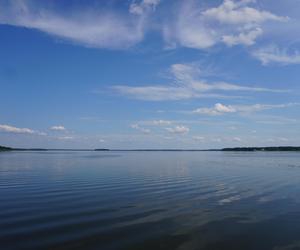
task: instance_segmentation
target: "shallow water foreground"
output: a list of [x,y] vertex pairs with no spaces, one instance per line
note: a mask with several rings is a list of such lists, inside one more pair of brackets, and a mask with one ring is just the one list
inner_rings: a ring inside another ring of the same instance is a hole
[[133,249],[227,249],[260,250],[300,249],[300,153],[293,152],[69,152],[47,152],[0,152],[0,249]]

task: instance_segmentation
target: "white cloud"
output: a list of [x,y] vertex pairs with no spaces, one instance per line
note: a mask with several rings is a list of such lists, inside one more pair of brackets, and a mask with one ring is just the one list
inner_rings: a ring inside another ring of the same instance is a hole
[[211,47],[216,44],[217,36],[216,32],[208,27],[206,27],[205,23],[199,12],[198,6],[196,6],[190,1],[183,1],[178,12],[178,16],[176,16],[172,22],[166,23],[163,27],[163,33],[165,40],[168,44],[168,47],[175,47],[177,43],[185,47],[200,49],[205,49]]
[[181,125],[177,126],[176,126],[172,128],[166,128],[167,131],[174,134],[184,134],[188,133],[190,129],[189,128],[185,126],[179,126]]
[[285,108],[299,105],[299,103],[275,104],[277,105],[264,104],[244,105],[224,105],[220,103],[218,103],[213,106],[215,107],[207,108],[199,108],[191,112],[196,114],[213,115],[221,115],[229,113],[250,113],[257,112],[265,110],[281,108]]
[[56,125],[58,126],[54,126],[50,127],[50,130],[57,131],[66,131],[66,128],[65,127],[61,125]]
[[132,124],[131,127],[132,128],[137,130],[145,134],[150,134],[151,132],[152,131],[146,128],[141,127],[139,124]]
[[274,138],[268,138],[267,140],[268,142],[277,143],[286,143],[290,141],[288,138],[282,137],[276,137]]
[[72,136],[60,136],[55,138],[58,138],[56,139],[63,140],[72,140],[75,138]]
[[214,115],[218,115],[228,113],[233,113],[237,112],[236,108],[233,108],[235,107],[229,105],[229,106],[224,105],[220,103],[218,103],[212,108],[200,108],[193,111],[193,113],[201,114]]
[[150,10],[155,10],[156,6],[160,3],[160,0],[143,0],[138,3],[135,1],[130,4],[129,12],[133,14],[140,15],[142,15],[146,13]]
[[[296,124],[300,124],[300,120],[294,117],[294,118],[282,116],[274,115],[259,114],[261,115],[255,114],[257,115],[253,116],[252,117],[248,115],[249,118],[254,118],[256,123],[274,125],[281,125]],[[296,103],[295,105],[297,105]]]
[[263,24],[268,21],[285,22],[290,18],[276,15],[266,10],[261,10],[256,6],[255,1],[247,0],[238,1],[224,0],[220,5],[205,9],[200,1],[190,0],[180,1],[179,9],[173,18],[170,9],[166,10],[165,16],[168,21],[156,22],[150,17],[162,0],[132,0],[127,11],[122,11],[117,8],[114,10],[96,7],[85,8],[73,7],[60,12],[41,1],[33,1],[19,0],[17,1],[1,1],[0,24],[5,24],[38,30],[62,39],[88,47],[118,49],[128,48],[142,41],[147,30],[154,27],[153,30],[161,32],[169,47],[175,47],[179,45],[190,48],[203,49],[209,48],[219,43],[224,43],[230,46],[242,44],[248,46],[253,45],[258,37],[263,34],[264,29]]
[[141,100],[157,101],[168,100],[178,100],[185,99],[194,98],[196,97],[194,93],[187,89],[183,88],[174,87],[168,86],[144,86],[138,87],[124,86],[118,85],[120,86],[113,86],[112,89],[121,94]]
[[231,139],[234,141],[237,142],[242,142],[242,139],[238,137],[235,137]]
[[229,91],[260,92],[282,92],[282,90],[270,89],[264,88],[243,86],[225,82],[209,82],[202,77],[200,68],[194,65],[182,64],[173,64],[170,70],[173,80],[172,84],[164,85],[159,85],[137,86],[134,87],[118,85],[112,87],[113,90],[121,94],[140,100],[156,101],[173,100],[180,100],[196,98],[234,98],[234,96],[225,95],[219,92]]
[[138,123],[149,126],[163,126],[170,125],[174,122],[167,120],[151,120],[147,121],[143,121]]
[[214,142],[219,143],[223,141],[223,139],[221,138],[212,138],[211,141]]
[[284,142],[288,142],[290,140],[287,138],[283,137],[279,137],[278,140]]
[[263,24],[268,21],[283,22],[289,20],[289,18],[275,15],[273,13],[255,8],[255,1],[247,0],[238,1],[228,0],[224,0],[219,6],[210,8],[203,10],[202,4],[192,0],[181,1],[180,9],[177,16],[173,20],[166,23],[163,27],[163,32],[165,40],[169,44],[168,47],[173,48],[178,44],[185,47],[200,49],[204,49],[209,48],[217,44],[222,42],[230,46],[242,44],[248,46],[253,45],[258,37],[263,34]]
[[41,3],[37,3],[20,0],[21,1],[13,1],[1,4],[2,11],[0,13],[0,24],[5,24],[39,30],[48,34],[89,47],[102,48],[127,48],[134,45],[142,40],[146,27],[146,20],[151,11],[160,1],[143,0],[140,4],[135,3],[131,4],[128,13],[120,13],[97,8],[83,9],[72,9],[71,11],[59,12],[45,7],[43,8]]
[[273,63],[281,64],[285,65],[290,64],[300,64],[300,53],[297,49],[291,53],[288,52],[287,49],[281,49],[274,45],[271,46],[259,49],[253,52],[253,56],[258,59],[260,60],[263,65],[267,65]]
[[249,25],[250,24],[255,23],[255,24],[264,22],[269,20],[280,21],[284,21],[288,18],[278,16],[267,11],[264,11],[247,6],[250,2],[250,4],[256,2],[252,0],[232,1],[234,0],[225,0],[220,6],[213,8],[207,10],[203,12],[203,16],[211,19],[216,20],[224,24],[230,24],[234,25],[245,24]]
[[205,137],[201,136],[195,136],[192,138],[196,141],[204,141],[205,139]]
[[43,136],[47,135],[46,133],[37,131],[27,128],[20,128],[8,125],[2,124],[0,124],[0,131],[9,133],[20,134],[24,134],[39,135]]
[[209,27],[206,26],[204,21],[200,13],[199,7],[195,5],[192,1],[182,1],[178,15],[170,22],[169,20],[163,27],[163,32],[164,38],[167,43],[167,47],[173,48],[178,44],[185,47],[199,49],[205,49],[211,47],[215,45],[217,41],[217,35],[215,31]]
[[229,46],[233,46],[236,45],[241,44],[249,46],[255,44],[255,39],[263,33],[261,28],[257,28],[252,30],[251,30],[246,33],[247,32],[241,32],[240,34],[236,35],[224,35],[222,38],[223,42]]
[[13,126],[7,125],[0,125],[0,131],[12,133],[16,133],[29,134],[34,134],[35,132],[34,130],[27,128],[18,128]]
[[202,74],[205,74],[201,70],[197,65],[189,64],[173,64],[170,71],[173,75],[174,81],[183,87],[187,87],[191,90],[196,91],[205,92],[217,90],[226,91],[243,91],[266,92],[278,92],[278,90],[267,89],[265,88],[250,87],[224,82],[208,82],[202,78]]

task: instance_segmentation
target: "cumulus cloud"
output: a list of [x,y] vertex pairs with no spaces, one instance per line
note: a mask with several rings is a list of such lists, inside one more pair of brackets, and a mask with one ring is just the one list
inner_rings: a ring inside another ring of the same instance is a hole
[[263,48],[261,48],[253,52],[253,56],[259,60],[260,60],[263,65],[268,65],[273,63],[276,64],[280,64],[284,65],[291,64],[300,64],[300,52],[297,50],[290,52],[289,53],[287,49],[281,49],[274,45],[271,46]]
[[299,103],[275,104],[277,105],[264,104],[244,105],[225,105],[220,103],[216,103],[213,107],[209,108],[199,108],[191,112],[197,114],[211,115],[213,116],[218,115],[222,115],[230,113],[250,113],[257,112],[265,110],[281,108],[285,108],[293,106],[299,105]]
[[118,49],[127,48],[134,45],[142,40],[146,29],[146,20],[151,11],[160,1],[143,0],[141,3],[131,3],[128,13],[124,13],[96,8],[85,9],[87,8],[67,10],[63,13],[54,10],[43,6],[40,2],[19,0],[20,1],[11,1],[2,3],[0,6],[2,10],[0,13],[0,24],[5,24],[33,29],[41,31],[60,38],[66,40],[89,47],[102,48],[116,48]]
[[261,35],[263,33],[261,28],[257,28],[246,32],[241,32],[240,34],[236,35],[224,35],[222,38],[223,42],[229,46],[232,46],[240,44],[248,45],[249,46],[254,44],[257,37]]
[[50,130],[55,131],[66,131],[66,128],[65,127],[61,125],[56,125],[58,126],[54,126],[50,127]]
[[165,39],[170,45],[169,47],[176,47],[177,44],[186,47],[198,49],[205,49],[222,42],[230,46],[242,44],[248,46],[253,45],[258,37],[263,34],[263,23],[270,21],[283,22],[289,20],[289,18],[275,15],[273,13],[255,8],[255,1],[247,0],[237,1],[229,0],[225,0],[218,6],[203,10],[201,3],[191,0],[182,1],[178,15],[174,18],[173,22],[169,22],[163,26],[163,31]]
[[219,21],[220,23],[237,25],[242,24],[247,24],[247,25],[255,23],[261,23],[269,20],[280,21],[284,21],[288,18],[278,16],[267,11],[257,9],[253,7],[249,7],[248,4],[254,3],[257,1],[249,0],[234,1],[232,0],[224,0],[222,4],[217,7],[211,8],[203,12],[203,16],[211,19]]
[[35,133],[34,130],[27,128],[18,128],[13,126],[7,125],[0,125],[0,130],[4,132],[15,133],[29,134],[33,134]]
[[37,131],[27,128],[21,128],[15,127],[10,125],[0,124],[0,131],[9,133],[20,134],[41,135],[43,136],[47,134],[46,133]]
[[173,82],[165,85],[131,86],[117,85],[112,87],[113,90],[120,94],[140,100],[155,101],[176,100],[180,100],[196,98],[226,98],[230,97],[235,98],[232,96],[224,95],[224,92],[232,91],[255,92],[282,92],[283,90],[270,89],[264,88],[244,86],[225,82],[210,82],[202,78],[202,74],[201,70],[198,66],[190,64],[173,64],[170,69],[170,71]]
[[190,130],[189,128],[185,126],[179,126],[181,125],[170,128],[166,128],[167,131],[173,134],[179,134],[184,135],[182,134],[187,134]]
[[210,108],[200,108],[193,111],[193,113],[201,114],[214,115],[218,115],[228,113],[232,113],[236,112],[236,108],[235,108],[231,106],[227,106],[220,103],[216,103],[214,107]]

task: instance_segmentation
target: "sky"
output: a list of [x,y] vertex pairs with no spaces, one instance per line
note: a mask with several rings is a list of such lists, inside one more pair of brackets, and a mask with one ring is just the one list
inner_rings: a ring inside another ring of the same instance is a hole
[[68,148],[153,149],[203,149],[246,146],[300,145],[300,87],[299,83],[300,61],[300,1],[296,0],[111,0],[63,0],[59,1],[15,0],[0,0],[0,145],[16,147]]

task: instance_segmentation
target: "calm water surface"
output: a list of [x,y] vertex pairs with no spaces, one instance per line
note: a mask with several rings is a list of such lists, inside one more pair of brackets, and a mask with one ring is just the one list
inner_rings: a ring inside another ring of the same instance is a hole
[[300,153],[291,152],[160,152],[9,152],[0,154],[0,250],[15,249],[137,249],[214,249],[219,250],[246,249],[261,250],[300,249]]

